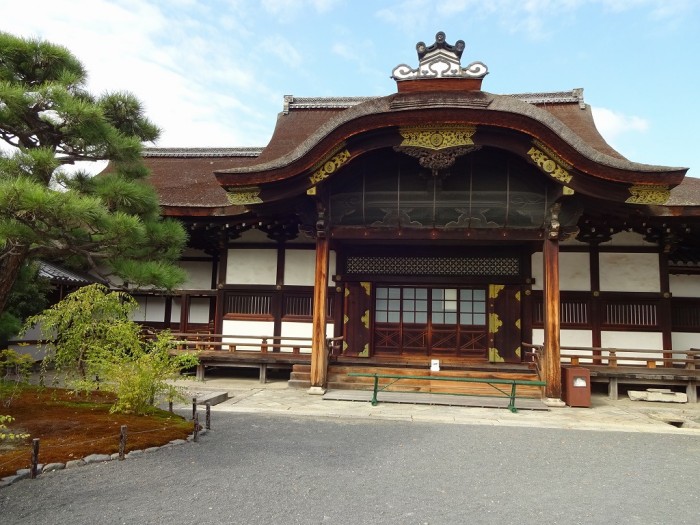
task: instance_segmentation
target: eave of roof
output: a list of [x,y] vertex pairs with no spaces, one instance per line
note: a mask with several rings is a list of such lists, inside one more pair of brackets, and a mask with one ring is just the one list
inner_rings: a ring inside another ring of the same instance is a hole
[[[580,107],[588,108],[583,102],[581,89],[568,92],[540,93],[530,93],[511,95],[495,95],[484,92],[446,93],[439,92],[415,93],[407,96],[420,98],[420,104],[412,104],[411,110],[428,110],[452,106],[458,109],[469,109],[469,99],[474,99],[476,95],[488,98],[488,103],[479,109],[485,111],[523,117],[548,128],[580,154],[598,165],[641,175],[667,174],[675,171],[681,179],[687,168],[659,166],[637,163],[624,158],[607,145],[595,128],[591,118],[590,123],[599,139],[599,149],[595,148],[547,109],[546,105],[576,104]],[[216,170],[216,174],[250,174],[267,172],[289,166],[303,158],[324,138],[331,132],[368,116],[409,110],[392,103],[403,96],[394,94],[386,97],[368,98],[363,101],[356,99],[344,109],[339,109],[337,102],[329,102],[329,106],[325,107],[322,99],[314,99],[314,109],[327,109],[338,108],[336,112],[326,115],[322,121],[313,118],[315,130],[304,137],[298,136],[299,141],[293,142],[289,132],[282,129],[291,123],[286,119],[295,111],[280,115],[273,139],[257,161],[245,166]],[[275,136],[284,136],[287,148],[275,146]],[[266,154],[269,150],[276,150],[277,155],[273,158]],[[467,104],[460,108],[460,99]],[[300,116],[303,111],[295,112]]]

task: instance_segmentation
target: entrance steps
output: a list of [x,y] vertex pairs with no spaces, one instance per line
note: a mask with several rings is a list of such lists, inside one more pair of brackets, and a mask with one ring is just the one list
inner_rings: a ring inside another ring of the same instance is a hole
[[[410,376],[427,376],[484,379],[538,380],[536,373],[525,366],[519,365],[505,367],[496,365],[491,369],[487,363],[478,366],[432,372],[423,368],[357,365],[330,365],[328,371],[327,386],[328,390],[372,390],[374,383],[374,377],[351,377],[349,373],[400,375],[408,377],[397,381],[390,379],[379,379],[380,389],[397,392],[412,392],[484,396],[499,394],[491,385],[479,383],[462,383],[458,381],[430,380],[421,379],[411,380]],[[310,388],[310,365],[294,365],[289,383],[290,388]],[[542,394],[540,387],[521,385],[517,386],[517,396],[525,398],[540,398]],[[510,385],[498,385],[501,390],[510,390]]]

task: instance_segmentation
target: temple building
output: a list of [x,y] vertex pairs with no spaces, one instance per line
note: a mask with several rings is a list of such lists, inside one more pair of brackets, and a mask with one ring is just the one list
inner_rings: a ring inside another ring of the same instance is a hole
[[[593,359],[602,348],[657,350],[662,357],[700,345],[700,181],[686,177],[686,168],[636,164],[613,149],[598,132],[582,90],[495,95],[481,89],[489,69],[481,61],[462,66],[463,40],[449,45],[442,32],[431,45],[417,43],[418,66],[398,65],[392,73],[397,91],[384,97],[285,98],[269,145],[259,148],[148,148],[144,154],[165,215],[182,220],[190,234],[189,248],[181,262],[191,279],[175,296],[139,294],[139,321],[181,332],[209,332],[220,335],[219,357],[205,363],[248,363],[253,352],[261,363],[287,365],[307,374],[306,385],[322,389],[332,382],[333,367],[427,371],[437,358],[443,371],[490,374],[531,374],[529,345],[543,345],[544,398],[561,398],[560,358],[567,356],[563,347],[588,348]],[[270,343],[269,351],[259,345],[262,337]]]

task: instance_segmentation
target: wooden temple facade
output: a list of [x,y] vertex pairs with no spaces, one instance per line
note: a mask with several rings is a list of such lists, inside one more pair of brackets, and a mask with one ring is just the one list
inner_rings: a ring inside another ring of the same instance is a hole
[[670,353],[700,346],[700,183],[686,176],[686,169],[633,163],[611,148],[598,132],[581,91],[495,95],[481,89],[487,69],[481,61],[462,66],[463,41],[450,45],[439,32],[433,45],[417,44],[418,68],[400,65],[393,71],[397,92],[383,97],[343,98],[286,98],[272,138],[265,148],[199,149],[149,149],[144,153],[166,215],[180,218],[190,231],[190,246],[181,263],[192,278],[176,296],[140,295],[140,321],[185,332],[210,330],[241,350],[248,336],[310,339],[310,348],[299,351],[311,364],[310,386],[325,387],[329,362],[326,339],[334,336],[339,342],[329,359],[360,366],[428,367],[433,358],[452,368],[523,366],[527,344],[543,344],[545,397],[561,397],[560,359],[562,346],[635,348]]

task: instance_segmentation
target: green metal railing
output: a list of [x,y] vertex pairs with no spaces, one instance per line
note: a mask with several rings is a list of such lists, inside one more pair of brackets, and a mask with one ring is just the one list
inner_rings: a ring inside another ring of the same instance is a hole
[[[402,379],[439,381],[451,381],[469,383],[478,383],[487,384],[499,392],[505,397],[509,399],[508,409],[513,413],[517,413],[517,408],[515,407],[516,391],[518,385],[543,387],[547,384],[543,381],[535,380],[486,379],[481,378],[444,377],[438,376],[420,376],[385,374],[358,373],[350,373],[347,376],[356,377],[369,377],[374,378],[373,396],[370,403],[375,407],[378,403],[377,395],[379,390],[379,379],[394,379],[381,389],[384,390],[398,381]],[[499,385],[510,385],[510,391],[500,388]]]

